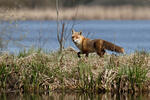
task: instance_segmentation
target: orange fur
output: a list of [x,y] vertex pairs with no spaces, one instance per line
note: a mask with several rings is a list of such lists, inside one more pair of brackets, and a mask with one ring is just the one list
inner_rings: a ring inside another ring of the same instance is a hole
[[82,32],[75,32],[73,29],[72,31],[72,39],[75,44],[80,50],[80,52],[78,52],[78,57],[80,57],[80,54],[86,54],[87,58],[88,56],[88,54],[91,53],[95,52],[101,57],[103,57],[106,51],[105,52],[106,48],[108,50],[114,51],[120,53],[124,53],[124,49],[123,48],[112,43],[101,39],[96,39],[92,40],[88,38],[86,38],[80,34],[82,34]]

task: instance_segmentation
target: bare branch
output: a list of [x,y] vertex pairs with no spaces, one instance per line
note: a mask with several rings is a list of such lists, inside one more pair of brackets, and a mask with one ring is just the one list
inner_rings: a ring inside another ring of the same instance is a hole
[[57,38],[60,43],[59,30],[59,0],[56,0],[56,6],[57,18]]

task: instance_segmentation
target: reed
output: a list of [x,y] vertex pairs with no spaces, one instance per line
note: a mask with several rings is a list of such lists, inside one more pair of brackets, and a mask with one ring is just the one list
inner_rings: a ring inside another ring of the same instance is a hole
[[[149,7],[145,7],[131,6],[128,5],[124,6],[115,6],[117,7],[109,6],[80,6],[72,8],[61,8],[59,11],[59,19],[66,20],[72,20],[76,19],[81,20],[108,20],[106,19],[115,20],[137,20],[150,19],[150,15],[149,12],[150,8]],[[57,17],[56,10],[51,8],[39,9],[27,9],[24,8],[20,9],[16,9],[12,10],[0,9],[0,11],[4,14],[0,15],[0,19],[5,20],[58,20],[56,19]]]
[[46,53],[41,50],[36,50],[32,48],[32,49],[25,51],[20,52],[18,55],[14,55],[5,53],[0,55],[0,92],[10,92],[14,91],[25,92],[32,92],[55,91],[70,91],[79,92],[96,93],[109,91],[112,92],[132,92],[132,93],[136,92],[149,91],[149,82],[150,75],[149,70],[150,58],[149,53],[145,52],[137,52],[127,55],[118,55],[118,56],[107,54],[103,58],[99,58],[96,54],[92,54],[86,59],[83,55],[80,60],[76,55],[76,51],[70,48],[70,49],[63,50],[61,54],[58,52],[54,52]]

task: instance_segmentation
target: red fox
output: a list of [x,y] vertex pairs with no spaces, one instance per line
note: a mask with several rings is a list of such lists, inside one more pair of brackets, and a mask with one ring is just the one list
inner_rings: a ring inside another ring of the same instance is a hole
[[95,52],[101,57],[103,57],[106,51],[105,52],[106,48],[108,50],[114,51],[120,53],[124,53],[124,48],[118,46],[110,42],[100,39],[96,39],[92,40],[88,38],[85,38],[82,34],[81,36],[82,32],[75,32],[73,29],[72,31],[72,39],[73,41],[80,51],[80,52],[77,53],[77,54],[79,58],[81,57],[80,54],[86,54],[86,57],[88,57],[88,54],[91,53]]

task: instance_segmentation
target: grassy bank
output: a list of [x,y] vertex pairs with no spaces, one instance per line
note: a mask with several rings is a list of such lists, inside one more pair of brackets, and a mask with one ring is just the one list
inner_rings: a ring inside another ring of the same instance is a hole
[[[85,20],[108,20],[106,19],[113,20],[137,20],[150,19],[150,15],[149,13],[150,9],[149,7],[145,7],[127,6],[120,6],[116,7],[106,6],[107,7],[101,6],[78,6],[80,7],[71,8],[67,8],[59,9],[59,19],[72,20],[72,19]],[[0,10],[1,14],[0,15],[0,19],[5,20],[56,20],[57,16],[56,13],[56,9],[49,8],[45,9],[47,8],[43,9],[12,9],[14,10],[2,9]]]
[[39,50],[30,49],[32,50],[21,52],[17,55],[5,54],[0,54],[0,92],[9,92],[13,91],[26,92],[30,92],[53,91],[64,91],[85,92],[89,93],[92,92],[96,93],[109,91],[116,92],[135,92],[150,91],[149,83],[150,84],[149,78],[150,78],[149,66],[150,68],[150,57],[149,53],[143,52],[136,52],[132,54],[128,55],[120,55],[118,56],[106,54],[104,58],[100,58],[95,54],[91,54],[88,58],[82,57],[80,60],[75,53],[77,52],[71,49],[64,50],[61,55],[57,52],[45,53]]

